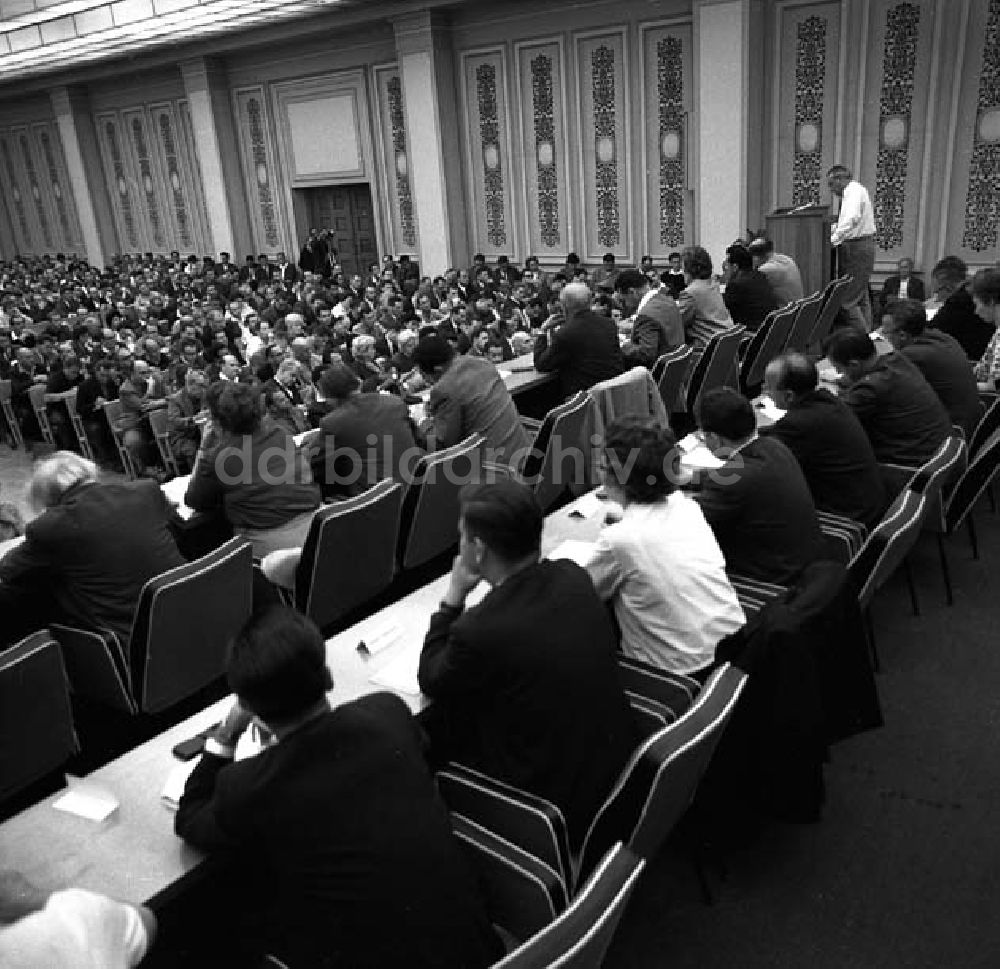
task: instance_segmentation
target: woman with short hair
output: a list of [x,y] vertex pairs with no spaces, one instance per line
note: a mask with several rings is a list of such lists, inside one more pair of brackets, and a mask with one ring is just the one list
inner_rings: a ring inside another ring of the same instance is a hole
[[724,301],[719,285],[713,275],[713,264],[709,253],[701,246],[689,246],[682,251],[682,264],[686,284],[676,300],[688,342],[697,350],[703,350],[712,337],[733,326],[733,321]]

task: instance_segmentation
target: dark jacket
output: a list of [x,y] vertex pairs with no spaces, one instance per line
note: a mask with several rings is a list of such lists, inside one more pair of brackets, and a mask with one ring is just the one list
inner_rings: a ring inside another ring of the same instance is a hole
[[806,565],[823,557],[824,544],[809,488],[794,455],[781,441],[761,436],[745,446],[727,462],[726,466],[708,477],[701,490],[695,495],[724,555],[727,571],[780,584],[788,584],[794,581]]
[[608,614],[585,571],[569,561],[543,561],[510,577],[465,613],[443,606],[432,618],[420,661],[419,680],[423,692],[446,706],[460,726],[455,729],[458,759],[495,777],[553,801],[566,816],[571,843],[579,847],[594,816],[632,751],[635,738],[631,711],[620,684],[615,656],[615,637]]
[[[899,299],[901,277],[895,273],[886,278],[882,288],[881,297],[881,308],[883,313],[894,302]],[[921,301],[925,300],[925,287],[922,279],[912,274],[908,280],[907,298]]]
[[935,315],[930,325],[954,337],[965,351],[970,360],[977,361],[982,357],[993,334],[995,327],[977,315],[972,297],[967,288],[963,286],[949,297]]
[[679,309],[667,289],[664,287],[651,295],[635,317],[630,341],[624,345],[621,352],[627,366],[642,365],[651,369],[660,356],[682,345],[686,339]]
[[587,309],[575,315],[551,334],[551,339],[544,333],[539,336],[534,349],[534,366],[541,372],[558,371],[563,398],[568,398],[580,390],[586,390],[601,381],[620,375],[624,369],[616,327],[610,319]]
[[225,438],[197,460],[184,500],[186,505],[198,511],[207,511],[222,508],[227,519],[234,528],[261,529],[275,528],[317,508],[320,503],[320,489],[313,481],[308,464],[295,447],[291,436],[284,428],[267,422],[253,435]]
[[[325,495],[357,495],[384,478],[392,478],[401,483],[408,483],[413,468],[421,453],[407,407],[398,396],[375,393],[360,393],[352,396],[322,419],[317,449],[311,459],[314,478],[321,486]],[[373,447],[369,441],[372,436],[376,440]]]
[[735,324],[744,326],[750,331],[756,331],[770,312],[778,308],[779,303],[767,277],[758,270],[735,272],[727,284],[722,298]]
[[80,484],[67,491],[60,502],[27,525],[25,541],[0,560],[0,582],[36,582],[48,584],[66,623],[87,629],[107,628],[116,634],[124,647],[128,645],[133,616],[143,585],[151,578],[185,563],[167,526],[171,509],[157,484],[151,480],[130,483]]
[[802,396],[776,424],[759,429],[761,434],[778,439],[788,447],[797,459],[818,509],[836,513],[871,526],[878,522],[886,504],[883,483],[870,441],[852,410],[824,388]]
[[188,781],[175,821],[177,834],[203,850],[233,849],[256,862],[269,888],[268,932],[276,955],[293,966],[377,969],[444,969],[453,965],[481,969],[498,957],[497,943],[422,755],[420,730],[404,703],[390,694],[377,693],[341,706],[313,720],[253,758],[234,763],[206,753]]
[[961,426],[968,439],[978,420],[982,409],[975,377],[964,350],[954,337],[938,329],[928,328],[919,336],[911,340],[900,352],[913,363],[937,394],[952,423]]
[[914,365],[896,351],[879,357],[873,370],[850,386],[842,397],[853,410],[867,433],[878,461],[909,466],[919,466],[929,459],[951,431],[951,422],[935,392]]

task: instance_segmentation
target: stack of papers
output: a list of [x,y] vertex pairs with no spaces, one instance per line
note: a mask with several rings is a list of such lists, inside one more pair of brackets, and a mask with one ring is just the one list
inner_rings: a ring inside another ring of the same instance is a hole
[[162,484],[161,489],[166,498],[174,505],[177,515],[186,521],[196,512],[184,504],[184,498],[190,482],[191,475],[185,475],[176,477]]
[[103,822],[118,810],[119,802],[113,793],[95,782],[66,775],[68,791],[53,804],[53,808],[96,822]]
[[379,670],[370,677],[371,682],[392,692],[418,696],[421,692],[418,681],[418,671],[421,652],[419,648],[411,648],[402,650]]

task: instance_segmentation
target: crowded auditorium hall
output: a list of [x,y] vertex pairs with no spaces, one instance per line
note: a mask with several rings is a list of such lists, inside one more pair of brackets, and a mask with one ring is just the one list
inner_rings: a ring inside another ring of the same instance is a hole
[[1000,0],[0,0],[0,968],[5,969],[646,969],[984,969],[1000,965],[1000,761],[988,743],[996,717],[1000,454]]

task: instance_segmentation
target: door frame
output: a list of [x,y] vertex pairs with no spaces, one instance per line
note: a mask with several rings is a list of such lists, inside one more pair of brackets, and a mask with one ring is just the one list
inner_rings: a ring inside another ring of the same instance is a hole
[[[310,220],[309,202],[307,193],[314,190],[350,189],[360,187],[366,190],[371,201],[373,222],[375,228],[376,260],[380,264],[385,251],[382,246],[382,240],[378,201],[371,181],[361,179],[350,182],[333,182],[328,184],[300,186],[291,189],[295,231],[300,233],[301,241],[295,241],[295,261],[308,235],[309,229],[315,227]],[[358,272],[364,277],[367,266]]]

